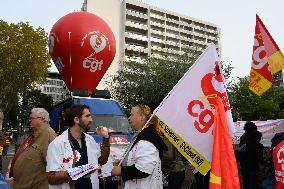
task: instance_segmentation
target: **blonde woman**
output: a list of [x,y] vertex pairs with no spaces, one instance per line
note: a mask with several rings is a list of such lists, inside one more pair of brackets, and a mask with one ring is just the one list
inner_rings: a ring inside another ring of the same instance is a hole
[[117,176],[121,176],[123,181],[125,182],[125,189],[162,189],[163,187],[162,179],[161,162],[163,151],[166,147],[156,127],[152,124],[151,124],[142,130],[143,127],[151,116],[151,110],[147,105],[139,104],[132,107],[130,116],[129,121],[132,127],[139,133],[132,146],[128,155],[126,162],[126,166],[114,166],[112,171],[112,175]]

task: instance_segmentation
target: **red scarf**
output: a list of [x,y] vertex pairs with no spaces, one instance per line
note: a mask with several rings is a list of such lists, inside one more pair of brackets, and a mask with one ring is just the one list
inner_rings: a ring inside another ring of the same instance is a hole
[[31,144],[34,138],[33,133],[31,133],[20,146],[15,155],[13,159],[12,158],[11,166],[9,172],[9,176],[10,178],[13,177],[13,168],[15,164],[15,163],[20,155],[22,154],[27,147],[28,146]]

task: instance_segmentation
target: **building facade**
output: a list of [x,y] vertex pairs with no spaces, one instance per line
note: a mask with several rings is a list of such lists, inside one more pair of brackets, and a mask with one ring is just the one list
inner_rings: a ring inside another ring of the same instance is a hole
[[279,88],[283,91],[284,91],[284,70],[283,70],[278,73],[274,75],[273,76],[273,85]]
[[42,93],[48,95],[52,97],[54,103],[59,102],[65,99],[70,95],[69,91],[66,86],[59,73],[51,72],[50,72],[48,77],[47,79],[47,83],[40,86],[39,87]]
[[165,54],[169,57],[175,57],[180,55],[188,49],[191,49],[201,51],[205,49],[209,43],[213,43],[216,45],[219,56],[221,57],[221,52],[220,29],[214,24],[174,12],[149,5],[142,1],[132,0],[85,0],[81,10],[94,13],[106,21],[114,33],[116,40],[116,46],[117,50],[116,55],[112,64],[108,71],[108,74],[114,74],[119,68],[121,63],[126,60],[130,60],[134,58],[139,61],[149,56],[159,58]]

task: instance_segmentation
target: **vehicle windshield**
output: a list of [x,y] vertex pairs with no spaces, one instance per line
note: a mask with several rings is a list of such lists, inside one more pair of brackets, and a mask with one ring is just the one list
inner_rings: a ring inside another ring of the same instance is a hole
[[100,126],[104,126],[108,128],[109,128],[110,131],[115,132],[126,134],[134,133],[129,123],[127,118],[123,116],[105,115],[92,115],[93,121],[93,122],[89,131],[87,132],[95,132],[97,127]]

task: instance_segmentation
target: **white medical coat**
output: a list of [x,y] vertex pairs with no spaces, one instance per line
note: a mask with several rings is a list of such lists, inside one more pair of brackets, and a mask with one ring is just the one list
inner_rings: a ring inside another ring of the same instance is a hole
[[[66,131],[56,138],[49,144],[47,154],[47,163],[46,172],[55,171],[64,171],[69,168],[72,168],[73,160],[74,157],[72,149],[70,143],[68,139],[68,130],[66,130]],[[99,144],[97,144],[92,136],[88,134],[85,134],[85,138],[86,142],[88,159],[88,163],[92,163],[94,162],[98,163],[98,159],[101,155],[100,148]],[[99,189],[99,184],[98,175],[97,171],[92,174],[91,175],[91,181],[93,189]],[[63,183],[65,184],[55,185],[49,185],[49,189],[70,189],[69,184],[70,183]],[[64,157],[66,160],[68,157],[72,157],[70,161],[65,163],[63,161]]]
[[151,143],[147,141],[143,140],[141,140],[137,143],[136,143],[129,153],[127,161],[127,166],[131,166],[134,164],[137,169],[143,172],[150,174],[148,177],[140,179],[135,179],[126,181],[124,189],[161,189],[163,188],[162,177],[161,165],[161,161],[159,157],[159,152],[157,148]]

